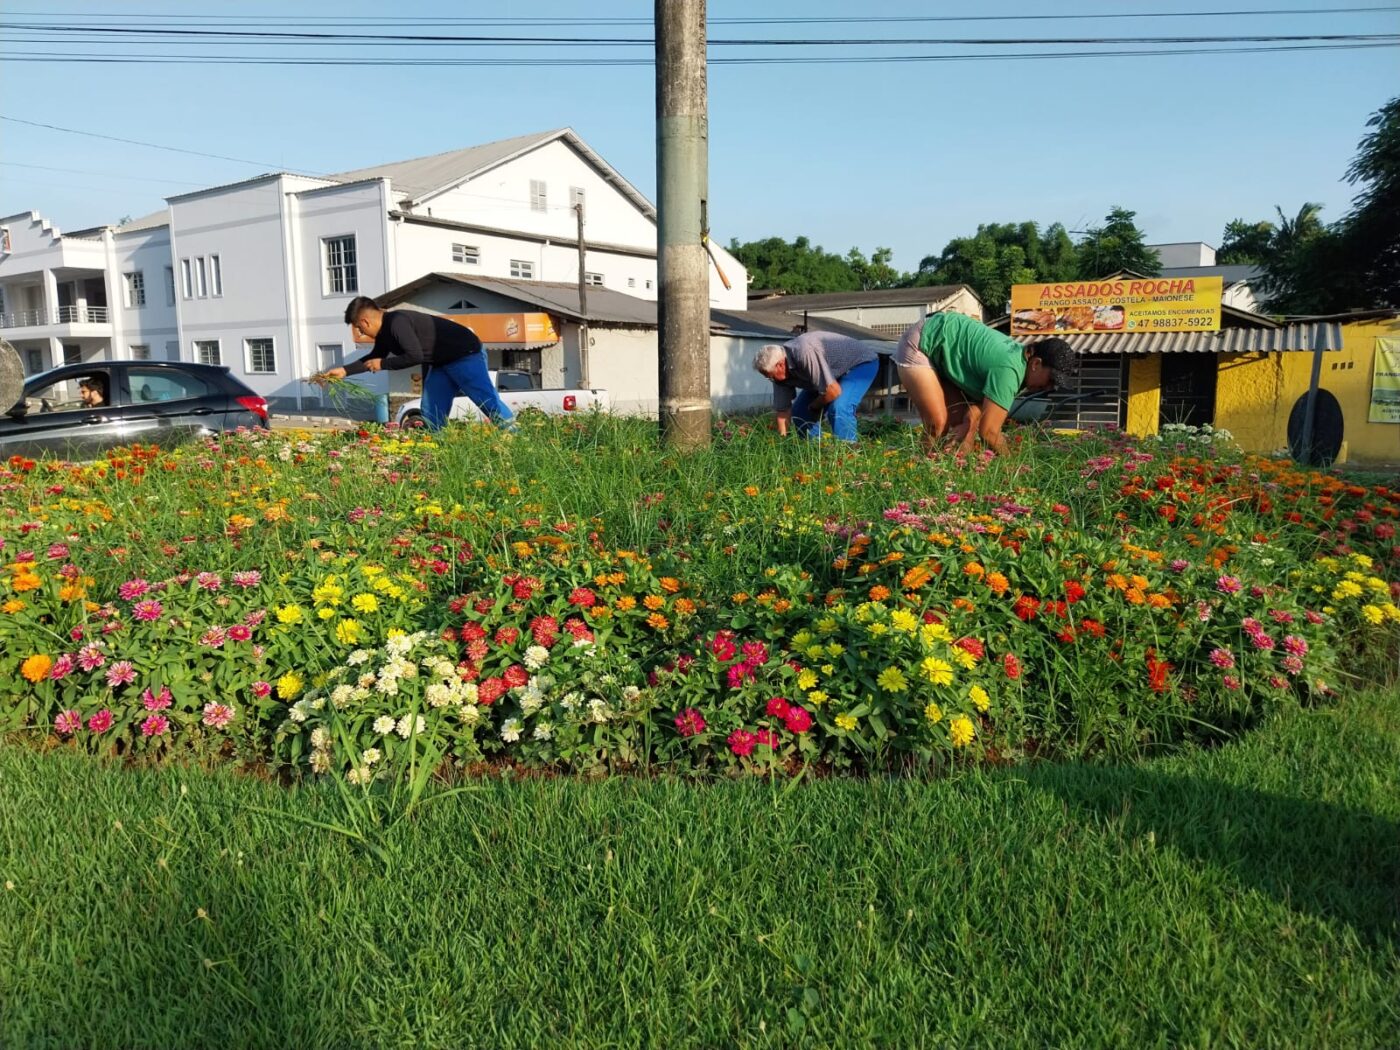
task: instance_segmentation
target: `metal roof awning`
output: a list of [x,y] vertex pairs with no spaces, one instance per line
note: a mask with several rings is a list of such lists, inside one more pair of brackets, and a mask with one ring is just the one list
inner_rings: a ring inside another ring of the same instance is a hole
[[[1316,350],[1335,351],[1343,347],[1341,324],[1335,323],[1292,323],[1276,327],[1229,327],[1216,332],[1193,332],[1076,333],[1061,336],[1079,354],[1236,353],[1309,352]],[[1012,336],[1023,345],[1047,337],[1042,335]]]

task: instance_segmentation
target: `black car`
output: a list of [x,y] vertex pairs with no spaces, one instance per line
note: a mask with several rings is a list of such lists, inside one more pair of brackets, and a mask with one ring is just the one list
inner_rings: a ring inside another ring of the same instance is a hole
[[14,454],[82,459],[96,458],[110,448],[138,443],[170,446],[187,440],[242,427],[268,427],[269,413],[266,400],[229,374],[227,367],[188,363],[132,360],[66,365],[28,378],[22,398],[0,420],[0,460]]

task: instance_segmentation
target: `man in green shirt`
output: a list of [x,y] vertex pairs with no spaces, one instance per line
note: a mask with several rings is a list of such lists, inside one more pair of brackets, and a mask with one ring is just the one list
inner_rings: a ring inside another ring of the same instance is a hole
[[1067,342],[1059,338],[1044,339],[1025,346],[966,315],[953,312],[933,313],[905,331],[895,355],[901,383],[924,422],[924,445],[929,454],[951,426],[960,454],[970,451],[977,436],[998,455],[1004,455],[1008,449],[1001,431],[1013,402],[1022,387],[1038,391],[1060,385],[1077,370],[1076,355]]

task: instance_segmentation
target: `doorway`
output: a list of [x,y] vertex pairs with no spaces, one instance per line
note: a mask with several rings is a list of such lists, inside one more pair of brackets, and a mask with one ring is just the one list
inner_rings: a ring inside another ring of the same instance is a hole
[[1162,354],[1160,386],[1161,395],[1159,424],[1184,424],[1197,427],[1213,425],[1217,377],[1217,356],[1213,353],[1183,353]]

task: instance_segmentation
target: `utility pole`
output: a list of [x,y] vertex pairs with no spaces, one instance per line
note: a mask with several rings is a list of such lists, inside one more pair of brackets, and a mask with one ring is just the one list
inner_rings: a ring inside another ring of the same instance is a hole
[[580,319],[579,336],[580,387],[590,388],[589,349],[588,343],[590,338],[588,323],[586,270],[586,249],[584,237],[584,202],[581,198],[574,203],[577,220],[579,313]]
[[654,0],[656,88],[658,215],[658,303],[660,426],[664,444],[679,450],[703,449],[711,444],[708,260],[704,239],[707,233],[707,85],[705,0]]

